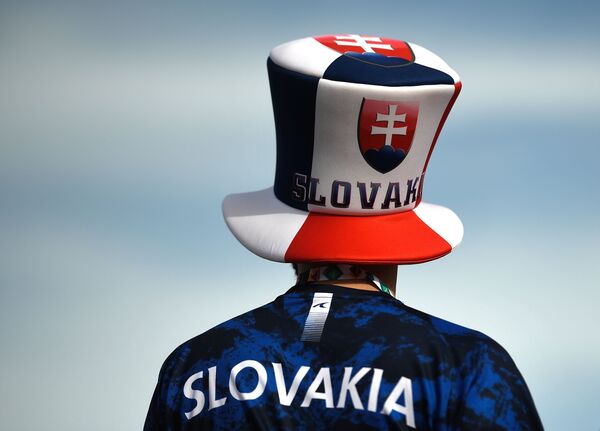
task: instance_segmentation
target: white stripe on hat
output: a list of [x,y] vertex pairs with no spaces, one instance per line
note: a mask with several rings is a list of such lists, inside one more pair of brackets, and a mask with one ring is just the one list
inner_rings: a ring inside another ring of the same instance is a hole
[[414,213],[427,225],[446,241],[454,248],[462,241],[464,230],[462,223],[458,216],[451,209],[441,206],[422,202],[414,209]]
[[[319,179],[319,189],[321,194],[328,196],[334,181],[339,180],[350,182],[352,186],[351,205],[347,208],[333,208],[327,199],[325,206],[308,205],[308,210],[320,212],[375,215],[410,210],[414,208],[416,201],[397,209],[386,210],[381,208],[389,182],[398,182],[404,193],[408,180],[412,181],[421,176],[437,130],[446,108],[455,92],[454,85],[431,85],[390,87],[351,83],[320,79],[318,84],[315,115],[314,143],[311,176]],[[366,162],[361,153],[357,136],[357,130],[363,98],[405,102],[420,101],[417,124],[410,151],[402,163],[390,172],[383,174],[375,170]],[[383,185],[376,196],[373,209],[361,209],[359,192],[356,186],[357,180],[366,184],[377,183]]]
[[322,77],[326,70],[341,54],[327,47],[316,40],[312,37],[309,37],[282,44],[272,49],[269,56],[273,62],[280,66],[293,71],[316,77]]
[[266,259],[283,262],[286,252],[294,238],[308,216],[308,212],[301,211],[286,205],[276,198],[273,191],[273,186],[263,190],[248,193],[232,194],[225,197],[222,206],[224,218],[229,228],[237,239],[254,253]]

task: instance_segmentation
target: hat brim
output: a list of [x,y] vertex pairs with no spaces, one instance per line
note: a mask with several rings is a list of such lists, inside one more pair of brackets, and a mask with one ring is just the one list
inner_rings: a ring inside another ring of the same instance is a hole
[[387,215],[356,216],[306,212],[288,206],[277,199],[272,187],[255,192],[227,195],[221,208],[227,225],[236,238],[250,251],[266,259],[279,262],[341,262],[375,264],[410,264],[426,262],[439,258],[449,253],[461,242],[463,235],[463,225],[457,215],[449,209],[441,206],[421,202],[414,210]]

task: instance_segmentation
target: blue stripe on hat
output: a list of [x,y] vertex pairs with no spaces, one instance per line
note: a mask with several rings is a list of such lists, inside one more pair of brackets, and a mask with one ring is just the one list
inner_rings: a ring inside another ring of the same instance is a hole
[[389,86],[413,86],[439,84],[446,84],[453,85],[454,81],[451,76],[439,70],[396,57],[388,57],[375,53],[356,53],[348,52],[335,60],[325,71],[323,78],[336,81]]
[[276,170],[274,186],[274,193],[279,200],[297,209],[307,211],[307,201],[292,200],[293,178],[295,172],[311,177],[314,141],[315,110],[317,90],[319,78],[306,75],[286,69],[276,64],[269,58],[267,62],[276,129],[277,155]]

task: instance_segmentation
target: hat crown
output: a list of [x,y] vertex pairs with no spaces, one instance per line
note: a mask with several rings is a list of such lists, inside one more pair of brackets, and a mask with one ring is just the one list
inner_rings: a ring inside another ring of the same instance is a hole
[[348,34],[319,36],[297,40],[276,47],[270,53],[268,66],[277,138],[277,162],[274,189],[277,198],[291,207],[312,212],[365,215],[401,212],[414,209],[421,200],[423,180],[428,161],[442,126],[461,88],[459,76],[439,57],[418,45],[388,38]]

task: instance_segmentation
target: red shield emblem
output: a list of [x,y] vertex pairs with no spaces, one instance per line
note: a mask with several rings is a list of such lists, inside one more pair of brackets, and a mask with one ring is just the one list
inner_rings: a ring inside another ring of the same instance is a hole
[[342,54],[348,53],[367,54],[378,54],[387,57],[395,57],[413,62],[413,54],[410,48],[406,42],[397,40],[373,36],[364,36],[356,34],[350,34],[346,35],[327,35],[314,38],[324,45]]
[[382,173],[386,173],[397,167],[405,158],[411,147],[416,127],[419,108],[418,102],[404,102],[375,100],[365,98],[362,103],[358,123],[358,141],[360,150],[367,163],[376,170]]

